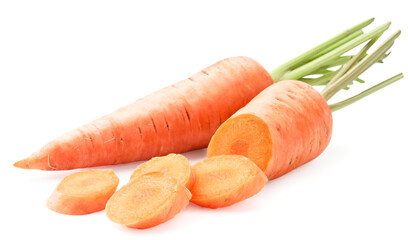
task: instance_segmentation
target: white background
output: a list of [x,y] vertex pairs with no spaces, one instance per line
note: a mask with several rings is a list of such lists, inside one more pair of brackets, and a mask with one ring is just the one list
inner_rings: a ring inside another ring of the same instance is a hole
[[[224,209],[212,210],[190,205],[172,220],[154,228],[146,230],[131,229],[114,224],[101,212],[84,216],[67,216],[54,213],[45,207],[46,200],[61,179],[78,170],[53,172],[16,169],[11,165],[61,134],[131,102],[153,91],[185,78],[223,58],[240,55],[251,56],[269,70],[349,27],[371,17],[376,17],[373,27],[388,21],[394,22],[387,34],[402,29],[402,34],[393,47],[392,53],[382,65],[377,64],[362,76],[368,83],[353,85],[353,90],[341,92],[334,100],[347,97],[402,71],[408,74],[406,65],[408,22],[404,1],[298,1],[202,1],[168,1],[143,3],[135,1],[81,1],[1,1],[0,6],[0,94],[1,114],[0,161],[1,193],[0,204],[2,224],[0,234],[2,239],[200,239],[232,238],[301,239],[408,239],[408,198],[407,194],[408,172],[407,141],[408,131],[407,102],[408,80],[404,79],[347,108],[334,113],[334,130],[331,143],[324,153],[313,161],[278,179],[269,182],[259,194],[243,202]],[[121,179],[120,187],[127,182],[131,172],[139,163],[111,167]],[[205,157],[205,149],[184,154],[194,163]]]

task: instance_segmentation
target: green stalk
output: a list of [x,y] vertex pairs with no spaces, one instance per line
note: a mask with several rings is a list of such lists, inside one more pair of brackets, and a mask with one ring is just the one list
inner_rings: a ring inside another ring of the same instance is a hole
[[340,102],[333,104],[329,105],[332,112],[336,111],[345,107],[369,95],[393,83],[403,78],[403,73],[400,73],[366,90],[354,96]]
[[301,78],[300,80],[304,82],[314,86],[323,85],[327,84],[338,72],[339,71],[333,71],[329,72],[320,77],[316,78]]
[[371,18],[343,32],[321,44],[309,50],[295,58],[283,64],[272,71],[270,73],[274,81],[280,81],[282,76],[288,71],[307,62],[316,57],[316,53],[322,52],[326,49],[330,49],[334,46],[332,45],[338,43],[344,39],[351,40],[347,38],[351,35],[356,38],[355,32],[358,31],[372,23],[374,20],[374,18]]
[[350,56],[342,56],[336,59],[325,64],[325,65],[318,69],[316,71],[309,74],[308,75],[314,74],[318,74],[325,70],[328,70],[326,69],[338,66],[341,66],[348,62],[353,56],[352,55]]
[[[342,45],[363,34],[365,33],[361,30],[359,30],[355,32],[337,42],[328,47],[321,51],[320,52],[316,52],[316,54],[310,57],[310,61],[311,60],[315,59],[329,52]],[[299,65],[293,66],[290,70],[294,69],[300,66],[302,64],[300,63]]]
[[[349,56],[342,56],[330,62],[313,72],[308,75],[317,74],[324,74],[328,71],[333,72],[327,69],[334,67],[341,66],[343,66],[342,67],[355,56],[351,55]],[[383,60],[390,54],[388,53],[386,54],[384,54],[382,58],[378,60],[378,63],[383,63]],[[360,59],[360,60],[365,57],[366,57],[367,54],[364,54]],[[303,77],[298,80],[306,79]]]
[[346,86],[355,79],[362,73],[384,56],[385,52],[393,45],[395,39],[400,35],[401,31],[397,31],[397,32],[393,34],[390,38],[381,45],[371,54],[362,60],[341,77],[331,84],[330,82],[323,90],[321,94],[327,101],[339,91]]
[[352,67],[364,57],[365,57],[368,50],[378,39],[378,37],[372,39],[360,50],[358,54],[354,55],[340,70],[327,85],[327,87],[333,84],[340,78],[348,71],[349,71],[351,67]]
[[311,61],[292,71],[288,72],[279,78],[278,81],[289,79],[298,79],[309,74],[317,69],[321,68],[324,64],[340,56],[346,52],[359,45],[366,41],[379,36],[385,31],[389,28],[390,22],[388,22],[365,34],[359,36],[353,39],[345,44],[318,58]]

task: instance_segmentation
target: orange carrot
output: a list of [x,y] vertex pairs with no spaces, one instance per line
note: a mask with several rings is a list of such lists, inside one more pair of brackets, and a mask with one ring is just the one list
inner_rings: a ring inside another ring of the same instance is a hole
[[69,215],[81,215],[96,212],[105,209],[105,206],[109,198],[113,195],[116,190],[119,180],[115,173],[111,169],[105,170],[91,170],[74,173],[66,177],[61,181],[48,200],[47,205],[48,208],[56,212]]
[[193,171],[196,177],[196,180],[191,190],[192,195],[191,202],[203,207],[216,208],[226,207],[249,198],[259,192],[265,185],[268,179],[262,171],[252,161],[245,157],[240,155],[222,155],[209,158],[199,162],[193,166]]
[[274,179],[312,160],[322,153],[329,143],[332,133],[332,111],[340,109],[402,78],[402,73],[395,76],[351,98],[329,106],[327,102],[332,96],[349,84],[383,56],[393,44],[395,39],[401,34],[399,30],[371,54],[366,56],[367,51],[377,39],[372,40],[353,58],[348,61],[342,69],[328,84],[321,94],[311,86],[301,81],[291,80],[279,82],[265,89],[243,108],[236,112],[232,117],[222,124],[213,136],[210,142],[207,153],[208,157],[226,154],[239,154],[247,157],[256,163],[258,167],[262,169],[269,179]]
[[[15,163],[14,166],[27,169],[62,170],[132,162],[173,153],[179,153],[206,147],[217,128],[236,111],[245,105],[260,92],[274,82],[288,79],[302,79],[302,81],[310,81],[302,78],[307,75],[320,73],[324,69],[344,64],[348,57],[341,57],[342,54],[368,40],[379,36],[387,29],[389,24],[384,25],[364,35],[361,29],[370,24],[374,19],[370,19],[346,31],[282,65],[269,73],[258,63],[247,57],[234,57],[223,60],[174,85],[164,88],[114,112],[73,130],[50,142],[27,158]],[[327,84],[318,80],[316,84]]]
[[191,195],[188,189],[180,182],[174,178],[159,172],[150,172],[136,177],[131,181],[116,192],[109,200],[106,206],[106,213],[109,219],[114,222],[129,227],[143,229],[155,226],[165,222],[172,218],[188,205]]
[[223,124],[212,137],[207,153],[208,157],[224,154],[238,154],[243,155],[255,162],[257,166],[265,172],[269,179],[278,177],[311,160],[319,155],[328,145],[332,132],[332,115],[329,107],[324,98],[311,86],[302,82],[289,80],[277,83],[266,89],[251,101],[248,105],[241,109]]
[[161,156],[171,153],[178,153],[206,147],[212,135],[221,123],[246,104],[257,94],[265,88],[273,83],[271,76],[264,68],[252,59],[245,57],[235,57],[223,60],[209,67],[189,78],[144,97],[129,105],[79,128],[71,131],[49,143],[26,159],[15,163],[16,167],[31,169],[54,170],[62,170],[123,163],[149,159],[156,156]]
[[162,157],[156,157],[144,163],[139,165],[133,172],[130,178],[130,182],[131,181],[139,177],[144,174],[151,172],[161,172],[174,178],[190,189],[194,182],[194,175],[192,172],[190,163],[187,158],[182,155],[178,154],[170,154]]

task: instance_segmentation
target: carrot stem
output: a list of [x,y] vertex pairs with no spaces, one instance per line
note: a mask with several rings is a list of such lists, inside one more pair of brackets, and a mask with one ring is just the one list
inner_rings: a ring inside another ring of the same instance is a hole
[[369,95],[393,83],[403,78],[403,73],[400,73],[396,75],[372,87],[354,96],[347,99],[334,104],[329,105],[330,108],[332,112],[336,111],[345,107]]
[[342,56],[332,61],[327,63],[323,68],[324,69],[325,69],[337,66],[342,65],[348,62],[353,56],[354,55],[349,55],[351,56]]
[[352,55],[349,56],[342,56],[334,60],[329,62],[320,68],[316,70],[315,71],[308,74],[309,75],[317,74],[321,74],[328,73],[323,71],[329,71],[331,70],[327,70],[330,68],[344,65],[346,63],[354,56]]
[[353,56],[339,71],[331,80],[327,85],[326,87],[330,86],[340,78],[357,63],[363,58],[365,57],[368,50],[378,39],[378,37],[370,40],[359,52],[359,53]]
[[[337,42],[331,45],[325,49],[319,52],[315,52],[317,53],[311,57],[310,56],[310,60],[316,59],[317,58],[329,52],[346,43],[359,36],[364,34],[365,33],[361,30],[359,30],[355,32]],[[293,66],[292,70],[300,66],[301,64],[297,66]]]
[[281,77],[288,71],[298,67],[312,60],[319,56],[323,51],[323,53],[328,50],[332,50],[333,47],[337,47],[338,44],[344,44],[361,35],[362,31],[360,30],[373,22],[375,18],[371,18],[351,28],[346,30],[332,38],[313,48],[296,57],[281,65],[272,71],[270,73],[275,82],[282,81]]
[[[396,38],[400,35],[401,31],[398,31],[382,44],[371,54],[366,57],[351,68],[347,71],[344,75],[337,79],[332,79],[332,83],[328,83],[328,86],[325,87],[321,93],[326,100],[327,101],[339,91],[350,83],[371,66],[380,60],[393,44]],[[354,62],[354,59],[349,60]]]
[[298,79],[311,73],[320,68],[328,62],[333,60],[339,57],[346,52],[361,44],[370,39],[378,37],[384,33],[389,27],[391,23],[388,22],[384,24],[365,34],[359,36],[331,51],[299,67],[298,68],[288,72],[280,77],[279,81],[283,80]]
[[315,78],[301,78],[300,80],[304,82],[314,86],[319,85],[325,85],[339,72],[337,71],[332,71],[327,73],[322,76]]

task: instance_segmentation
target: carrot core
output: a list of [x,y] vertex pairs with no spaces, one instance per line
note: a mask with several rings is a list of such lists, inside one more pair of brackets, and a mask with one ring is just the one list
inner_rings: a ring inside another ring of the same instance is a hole
[[231,144],[231,148],[230,150],[231,154],[233,154],[242,155],[248,157],[249,145],[250,144],[247,140],[243,139],[237,139]]

